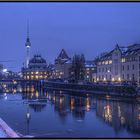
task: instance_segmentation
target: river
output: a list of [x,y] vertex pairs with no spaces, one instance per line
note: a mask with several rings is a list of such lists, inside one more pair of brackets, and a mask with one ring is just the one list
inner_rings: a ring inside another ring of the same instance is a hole
[[48,91],[26,91],[20,90],[20,92],[14,90],[14,92],[8,93],[0,93],[0,117],[13,129],[18,133],[25,136],[42,137],[63,137],[67,138],[71,137],[86,138],[97,138],[99,137],[106,138],[113,137],[111,138],[132,137],[140,137],[140,103],[134,100],[128,99],[119,98],[103,97],[90,95],[85,93],[85,94],[80,95],[80,93],[75,94],[75,93],[59,91],[52,90]]

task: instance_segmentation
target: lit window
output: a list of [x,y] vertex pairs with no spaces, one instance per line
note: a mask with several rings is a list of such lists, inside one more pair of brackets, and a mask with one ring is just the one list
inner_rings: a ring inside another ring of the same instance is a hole
[[36,92],[36,96],[38,99],[39,94],[37,90]]
[[118,81],[121,81],[121,78],[119,76]]
[[35,76],[31,76],[31,79],[35,78],[33,77]]
[[112,64],[112,60],[109,60],[109,64]]
[[30,73],[33,74],[33,72]]
[[60,75],[64,74],[62,73],[64,72],[60,72]]
[[116,79],[112,78],[112,82],[113,81]]
[[38,72],[35,73],[38,74]]
[[106,62],[102,61],[102,65],[103,64]]
[[108,61],[105,61],[106,66],[108,63]]
[[36,79],[38,79],[38,76],[36,76]]
[[125,58],[123,58],[122,57],[121,62],[125,62]]
[[87,71],[87,74],[89,74],[89,71]]

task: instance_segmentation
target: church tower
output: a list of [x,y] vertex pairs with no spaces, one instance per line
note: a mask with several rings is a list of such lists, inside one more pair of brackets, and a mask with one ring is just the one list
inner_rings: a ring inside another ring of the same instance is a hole
[[29,21],[27,24],[27,36],[25,45],[26,47],[26,68],[28,68],[29,61],[30,57],[30,49],[31,45],[29,35]]

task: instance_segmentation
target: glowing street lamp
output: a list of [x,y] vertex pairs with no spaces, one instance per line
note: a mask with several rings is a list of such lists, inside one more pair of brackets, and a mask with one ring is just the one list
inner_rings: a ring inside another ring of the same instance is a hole
[[7,69],[3,69],[4,74],[6,71],[7,73]]

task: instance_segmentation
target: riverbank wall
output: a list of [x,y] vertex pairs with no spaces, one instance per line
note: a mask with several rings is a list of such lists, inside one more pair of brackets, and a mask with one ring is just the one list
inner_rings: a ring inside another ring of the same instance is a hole
[[134,97],[138,95],[136,90],[135,87],[131,86],[114,85],[92,84],[75,84],[69,83],[55,82],[51,82],[47,81],[49,82],[44,82],[42,85],[44,90],[45,89],[50,89],[61,90],[75,92],[84,93],[95,94],[99,95],[102,94],[106,95],[119,96],[119,95],[121,96]]

